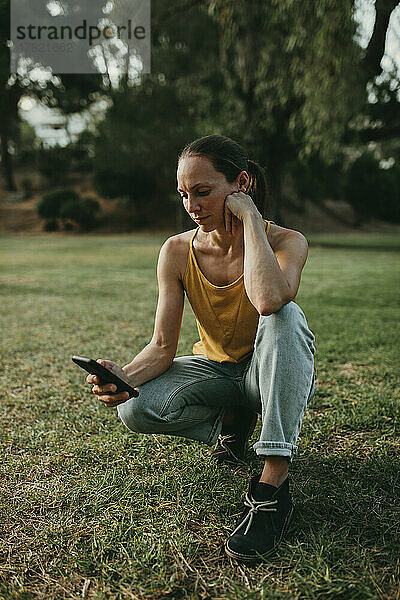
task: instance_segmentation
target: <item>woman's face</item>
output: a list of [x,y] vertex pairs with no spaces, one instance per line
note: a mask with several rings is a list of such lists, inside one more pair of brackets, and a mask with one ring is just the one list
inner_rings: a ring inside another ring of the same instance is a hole
[[182,198],[185,209],[193,220],[206,232],[224,228],[224,223],[223,210],[225,197],[229,194],[238,190],[240,186],[235,182],[229,183],[223,173],[216,171],[209,159],[204,157],[192,156],[180,160],[177,171],[177,188]]

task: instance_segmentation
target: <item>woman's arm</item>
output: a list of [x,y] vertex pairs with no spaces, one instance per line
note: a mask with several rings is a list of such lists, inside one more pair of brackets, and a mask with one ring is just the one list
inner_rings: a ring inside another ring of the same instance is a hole
[[[169,368],[176,353],[182,318],[184,302],[184,294],[178,271],[180,243],[174,238],[169,238],[162,247],[160,252],[157,270],[159,289],[159,295],[153,337],[149,344],[128,364],[122,368],[112,361],[98,359],[104,366],[126,381],[133,387],[140,385],[158,376]],[[128,393],[109,394],[117,389],[114,384],[100,384],[97,376],[89,374],[86,379],[87,383],[95,384],[91,390],[108,408],[115,407],[128,400]]]
[[307,241],[301,233],[293,230],[286,230],[281,233],[277,244],[272,251],[265,230],[265,222],[251,198],[242,192],[236,192],[227,196],[225,206],[227,227],[234,235],[235,231],[233,215],[242,222],[244,241],[244,283],[247,295],[254,306],[261,315],[267,315],[277,311],[285,304],[295,297],[300,283],[301,272],[306,260],[308,252],[308,246]]
[[301,272],[306,260],[308,252],[308,246],[307,241],[301,233],[291,230],[282,234],[278,244],[273,251],[269,243],[265,230],[265,223],[261,216],[249,212],[243,220],[244,234],[244,283],[248,297],[260,314],[267,315],[277,311],[296,296],[300,284]]
[[175,236],[167,240],[161,248],[158,262],[157,273],[159,292],[153,335],[151,340],[135,358],[123,368],[132,386],[136,387],[156,377],[168,369],[171,365],[176,353],[181,325],[184,303],[184,292],[178,271],[179,258],[178,253],[181,246]]

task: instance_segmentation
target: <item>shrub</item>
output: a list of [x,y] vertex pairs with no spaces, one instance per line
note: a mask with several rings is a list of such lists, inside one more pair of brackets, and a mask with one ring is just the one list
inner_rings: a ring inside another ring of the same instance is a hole
[[89,197],[80,198],[78,195],[78,198],[73,198],[66,202],[61,206],[59,215],[61,219],[73,221],[79,225],[81,229],[88,231],[94,227],[96,223],[96,214],[99,210],[100,206],[97,200]]
[[64,222],[64,229],[71,228],[71,221],[77,224],[83,230],[87,231],[93,228],[97,223],[96,216],[101,206],[96,199],[88,197],[81,197],[75,190],[67,188],[61,188],[48,192],[41,197],[37,205],[37,211],[39,216],[47,220],[45,227],[45,231],[52,231],[55,229],[46,229],[46,227],[54,227],[54,222],[57,223],[57,219],[62,219]]
[[66,188],[60,188],[43,194],[39,200],[37,206],[38,215],[42,218],[47,219],[56,219],[60,217],[60,210],[62,206],[68,202],[79,200],[79,194],[72,189]]
[[57,231],[59,228],[57,220],[53,219],[45,221],[45,222],[43,227],[44,231],[50,232],[55,231]]

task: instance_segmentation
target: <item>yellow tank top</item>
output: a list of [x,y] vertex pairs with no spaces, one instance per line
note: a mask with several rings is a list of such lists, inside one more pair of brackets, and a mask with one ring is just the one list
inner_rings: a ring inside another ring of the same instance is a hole
[[[193,240],[197,233],[197,228],[190,241],[190,246],[183,284],[189,301],[195,315],[200,338],[193,346],[193,354],[205,355],[208,359],[218,362],[240,362],[246,359],[253,350],[258,323],[260,315],[247,297],[243,280],[243,274],[236,280],[228,285],[218,286],[211,283],[205,276],[200,269],[196,259],[193,247]],[[267,221],[266,235],[272,221]]]

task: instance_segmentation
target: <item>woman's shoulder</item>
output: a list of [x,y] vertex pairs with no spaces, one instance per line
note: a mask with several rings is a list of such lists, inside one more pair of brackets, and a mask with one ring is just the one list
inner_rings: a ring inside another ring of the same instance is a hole
[[166,241],[178,254],[183,252],[188,251],[191,240],[197,229],[197,228],[189,230],[170,236]]
[[168,245],[168,250],[172,261],[173,259],[177,267],[180,279],[183,279],[186,268],[190,246],[190,242],[197,228],[173,235],[166,240],[165,245]]
[[268,232],[268,240],[273,250],[279,248],[284,240],[288,240],[290,238],[294,239],[296,238],[306,240],[305,236],[300,232],[296,230],[280,226],[271,221]]

